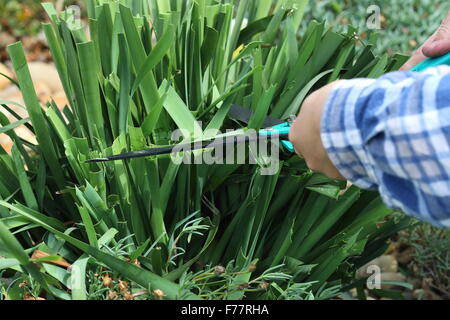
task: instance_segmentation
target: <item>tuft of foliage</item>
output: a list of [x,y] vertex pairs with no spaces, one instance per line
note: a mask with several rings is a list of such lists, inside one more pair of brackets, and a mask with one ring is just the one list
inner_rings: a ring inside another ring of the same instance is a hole
[[413,270],[413,277],[426,281],[429,289],[433,291],[439,296],[446,300],[450,299],[450,230],[438,229],[428,224],[421,223],[409,232],[402,240],[414,249],[411,261],[408,265],[408,270]]
[[380,38],[377,45],[376,52],[381,53],[387,52],[392,53],[398,51],[406,53],[411,53],[415,50],[433,34],[450,9],[450,3],[445,1],[425,0],[380,1],[366,0],[312,0],[307,8],[305,14],[305,20],[318,19],[326,20],[331,26],[337,30],[341,30],[349,24],[356,25],[364,38],[369,32],[374,31],[368,29],[367,20],[374,21],[374,14],[380,13],[379,21],[381,29],[377,30]]

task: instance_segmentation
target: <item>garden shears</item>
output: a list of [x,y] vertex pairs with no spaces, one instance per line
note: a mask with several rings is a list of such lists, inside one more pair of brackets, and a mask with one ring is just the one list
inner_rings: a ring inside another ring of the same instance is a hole
[[[254,135],[249,135],[245,133],[230,134],[226,136],[222,136],[212,137],[205,140],[170,146],[152,148],[95,159],[86,161],[89,163],[113,161],[155,156],[164,155],[185,151],[190,151],[208,149],[220,147],[229,144],[237,144],[262,140],[268,140],[279,139],[282,147],[285,151],[291,153],[295,151],[293,145],[289,140],[289,134],[293,119],[286,122],[270,117],[265,120],[265,125],[270,124],[275,124],[270,127],[260,130]],[[231,109],[229,115],[235,120],[247,123],[253,114],[252,110],[235,105]]]
[[[199,141],[190,143],[164,147],[159,147],[132,152],[95,159],[89,160],[86,162],[104,162],[154,156],[170,154],[177,150],[189,149],[189,151],[206,149],[218,147],[231,143],[242,143],[264,139],[270,140],[273,139],[279,139],[284,150],[291,153],[295,151],[293,144],[289,140],[289,134],[293,119],[287,122],[270,117],[268,117],[265,122],[267,128],[259,131],[255,137],[249,137],[245,134],[237,134],[226,140],[215,141],[215,138],[211,138],[204,141]],[[420,72],[432,67],[443,65],[450,65],[450,53],[440,57],[427,59],[412,69],[413,72]],[[254,111],[235,105],[230,110],[229,115],[236,120],[247,123],[247,125]]]

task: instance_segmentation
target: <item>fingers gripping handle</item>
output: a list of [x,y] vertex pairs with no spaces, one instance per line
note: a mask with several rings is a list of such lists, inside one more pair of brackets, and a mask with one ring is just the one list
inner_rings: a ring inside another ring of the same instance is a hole
[[426,69],[442,65],[449,65],[450,67],[450,52],[445,55],[437,58],[431,58],[427,59],[412,69],[412,71],[419,72],[425,71]]

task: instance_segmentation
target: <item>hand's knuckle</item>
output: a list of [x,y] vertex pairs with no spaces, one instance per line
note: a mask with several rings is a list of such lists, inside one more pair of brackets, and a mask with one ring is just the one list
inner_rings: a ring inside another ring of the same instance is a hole
[[450,21],[449,23],[443,24],[440,26],[440,30],[439,31],[440,35],[448,35],[450,32]]
[[422,50],[418,49],[419,50],[415,50],[413,53],[413,57],[417,57],[422,55],[422,53],[423,55]]
[[450,9],[447,13],[447,15],[442,24],[442,25],[446,25],[450,24]]

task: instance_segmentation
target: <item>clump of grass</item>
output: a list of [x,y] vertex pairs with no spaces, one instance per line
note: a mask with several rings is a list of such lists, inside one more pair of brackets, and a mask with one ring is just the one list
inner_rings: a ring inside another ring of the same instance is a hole
[[[328,0],[315,0],[310,2],[310,6],[307,7],[305,15],[306,20],[315,19],[322,19],[326,21],[337,30],[342,30],[349,24],[356,26],[360,29],[361,36],[366,37],[367,33],[371,31],[368,27],[367,22],[370,19],[373,23],[374,14],[381,14],[377,19],[380,23],[379,36],[376,52],[387,52],[392,54],[397,51],[408,53],[412,53],[433,34],[447,14],[450,9],[450,3],[441,1],[403,0],[382,1],[360,0],[346,0],[342,1]],[[374,11],[374,5],[379,6]]]
[[[257,130],[266,116],[287,119],[298,112],[302,101],[310,91],[338,78],[377,77],[402,65],[407,56],[374,56],[375,37],[356,49],[355,28],[341,34],[327,29],[324,23],[313,21],[298,33],[307,1],[240,1],[237,6],[225,0],[165,1],[92,1],[85,2],[89,13],[89,34],[67,22],[72,19],[66,12],[59,16],[49,3],[43,3],[52,22],[43,26],[70,105],[60,110],[51,100],[44,111],[38,103],[20,43],[10,46],[9,51],[30,118],[12,123],[3,122],[1,130],[11,135],[15,145],[10,156],[0,148],[0,253],[2,266],[15,276],[31,277],[39,286],[39,294],[51,299],[88,299],[90,292],[98,292],[85,279],[100,267],[137,290],[145,290],[159,299],[279,299],[328,298],[337,294],[344,284],[352,281],[356,268],[382,253],[390,236],[410,224],[408,219],[388,219],[392,211],[384,207],[377,194],[352,187],[344,192],[346,185],[310,171],[303,160],[292,154],[282,154],[280,166],[274,175],[264,176],[260,165],[176,164],[167,156],[155,157],[102,164],[85,162],[89,159],[156,145],[170,145],[170,132],[182,128],[192,140],[204,129],[242,129],[246,126],[227,114],[234,103],[253,110],[252,127]],[[38,146],[16,137],[12,130],[25,122],[37,136]],[[29,254],[36,249],[49,254],[47,260],[32,261]],[[51,265],[48,261],[62,258],[72,264],[69,269]],[[226,266],[222,274],[213,271],[217,266]]]
[[[450,231],[448,230],[438,229],[426,224],[422,223],[404,235],[401,240],[406,246],[413,248],[410,261],[407,265],[407,272],[411,274],[411,278],[420,279],[421,282],[425,281],[426,291],[433,291],[434,295],[446,300],[450,298]],[[422,297],[416,296],[420,299]]]

